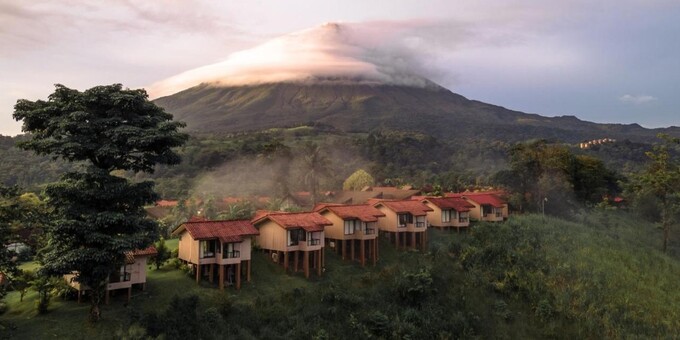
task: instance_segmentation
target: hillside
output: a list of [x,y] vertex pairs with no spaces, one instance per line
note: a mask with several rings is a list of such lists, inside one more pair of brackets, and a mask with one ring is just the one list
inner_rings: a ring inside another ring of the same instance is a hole
[[[22,338],[69,337],[76,333],[88,338],[132,337],[144,334],[156,336],[163,332],[194,338],[220,338],[227,334],[236,338],[423,338],[661,338],[672,337],[680,332],[680,296],[675,284],[680,278],[680,254],[663,255],[659,250],[660,230],[624,212],[597,210],[589,214],[577,216],[571,221],[537,215],[515,216],[501,225],[482,224],[463,234],[430,230],[430,253],[396,250],[382,239],[378,267],[363,267],[341,260],[336,253],[327,250],[326,272],[321,279],[305,280],[301,273],[287,275],[262,252],[253,253],[253,281],[238,291],[229,288],[223,292],[205,282],[198,286],[191,277],[169,265],[160,270],[149,270],[148,290],[134,292],[132,302],[125,306],[123,294],[116,295],[105,309],[103,321],[96,325],[85,323],[88,305],[55,298],[49,314],[38,317],[33,306],[37,295],[31,291],[21,303],[15,291],[8,295],[9,310],[0,318],[0,323],[12,326],[1,331],[0,337]],[[191,303],[190,295],[199,296],[198,306]]]
[[659,131],[680,136],[680,128],[646,129],[636,124],[598,124],[584,121],[572,116],[556,117],[552,118],[510,110],[502,107],[468,99],[432,83],[425,87],[418,87],[361,83],[349,81],[314,83],[275,83],[255,85],[220,87],[202,84],[154,101],[178,119],[187,123],[189,131],[214,132],[226,132],[255,131],[277,127],[289,127],[312,123],[328,125],[340,131],[365,132],[376,130],[397,130],[421,132],[441,138],[453,138],[458,140],[470,138],[484,138],[510,142],[538,138],[555,139],[572,143],[583,140],[607,137],[650,142]]

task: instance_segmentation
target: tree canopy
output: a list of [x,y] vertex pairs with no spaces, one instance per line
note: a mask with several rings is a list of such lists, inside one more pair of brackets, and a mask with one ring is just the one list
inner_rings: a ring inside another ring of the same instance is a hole
[[358,169],[344,181],[343,186],[343,190],[360,190],[367,186],[372,186],[376,183],[374,179],[369,173],[362,169]]
[[147,219],[143,206],[158,200],[151,182],[131,183],[124,178],[113,175],[116,170],[153,173],[156,164],[177,164],[181,160],[172,148],[183,145],[188,136],[178,131],[184,124],[172,121],[172,116],[151,102],[144,90],[123,89],[120,84],[106,86],[97,86],[82,92],[59,85],[46,101],[19,100],[15,107],[14,118],[23,122],[23,131],[30,133],[31,138],[18,144],[22,148],[69,161],[84,161],[87,166],[62,176],[61,181],[47,186],[46,193],[54,212],[54,225],[47,229],[48,243],[43,256],[43,274],[58,275],[76,272],[75,280],[92,289],[90,317],[94,322],[100,318],[99,305],[110,276],[123,264],[125,252],[147,247],[158,237],[157,223]]

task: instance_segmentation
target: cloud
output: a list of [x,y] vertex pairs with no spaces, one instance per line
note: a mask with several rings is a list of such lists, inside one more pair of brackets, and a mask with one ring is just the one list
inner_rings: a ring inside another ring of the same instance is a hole
[[639,104],[637,105],[656,101],[659,99],[655,97],[648,95],[636,95],[626,94],[618,98],[620,101],[626,103]]

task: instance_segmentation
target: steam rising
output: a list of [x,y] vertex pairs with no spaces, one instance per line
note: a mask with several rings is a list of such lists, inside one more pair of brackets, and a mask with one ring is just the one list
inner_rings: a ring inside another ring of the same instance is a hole
[[206,83],[221,86],[244,85],[288,81],[345,81],[349,80],[367,83],[382,83],[422,87],[430,84],[425,78],[411,73],[413,66],[406,55],[395,54],[395,50],[386,47],[384,41],[357,25],[328,23],[318,27],[281,36],[251,49],[231,54],[227,59],[221,62],[191,70],[152,85],[148,91],[153,98],[169,95],[202,83]]

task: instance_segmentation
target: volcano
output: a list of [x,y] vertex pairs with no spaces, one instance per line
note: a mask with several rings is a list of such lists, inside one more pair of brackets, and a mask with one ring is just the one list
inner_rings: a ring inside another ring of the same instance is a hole
[[327,24],[320,27],[279,37],[252,49],[232,54],[225,61],[186,72],[153,85],[150,91],[152,96],[161,97],[154,101],[179,120],[186,122],[189,131],[216,133],[230,133],[315,124],[322,124],[344,132],[366,132],[378,130],[398,130],[425,133],[439,138],[458,139],[481,138],[493,140],[514,141],[541,138],[573,142],[607,137],[643,141],[653,140],[658,131],[680,136],[680,128],[646,129],[636,124],[598,124],[581,120],[573,116],[549,117],[515,111],[499,106],[468,99],[436,84],[408,68],[409,64],[391,55],[389,47],[382,52],[378,41],[353,31],[351,26],[339,24]]

